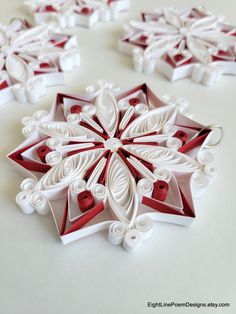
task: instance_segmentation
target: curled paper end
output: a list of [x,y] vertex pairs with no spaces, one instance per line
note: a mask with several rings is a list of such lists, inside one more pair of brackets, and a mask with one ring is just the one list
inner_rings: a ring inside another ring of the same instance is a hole
[[92,187],[91,192],[94,198],[96,203],[103,202],[104,204],[106,203],[107,195],[107,190],[105,186],[101,184],[96,184]]
[[134,222],[134,225],[137,230],[141,233],[143,241],[144,240],[146,240],[150,238],[152,234],[153,228],[153,221],[147,216],[140,216],[142,217],[137,217]]
[[108,238],[111,244],[115,245],[119,245],[122,243],[126,233],[127,229],[126,225],[120,222],[115,222],[110,225],[108,233]]
[[139,197],[140,203],[142,200],[143,196],[150,197],[152,196],[153,188],[153,184],[151,180],[147,179],[141,179],[137,184],[137,189]]
[[22,190],[24,191],[19,192],[16,197],[16,202],[22,211],[22,212],[26,214],[30,214],[34,212],[35,209],[34,208],[31,204],[31,193],[30,191]]
[[156,180],[161,180],[167,182],[168,184],[171,179],[171,175],[172,177],[171,173],[168,169],[164,168],[157,168],[154,170],[154,174],[156,178]]
[[60,152],[56,151],[52,151],[48,153],[45,158],[45,161],[48,165],[53,166],[54,166],[62,161],[62,154]]
[[182,146],[182,142],[179,138],[173,137],[171,137],[167,139],[166,143],[166,147],[168,147],[168,148],[176,150]]
[[77,203],[78,194],[86,189],[86,181],[81,179],[77,179],[79,180],[76,180],[70,184],[69,189],[73,200],[75,204],[76,203]]
[[141,233],[136,229],[130,229],[125,235],[123,242],[123,248],[128,252],[133,252],[137,250],[141,243],[142,237]]
[[209,151],[203,150],[198,153],[197,158],[199,163],[204,166],[209,164],[213,162],[214,161],[214,157]]
[[49,213],[50,211],[50,207],[48,201],[45,197],[41,192],[34,192],[31,197],[31,201],[32,207],[36,210],[38,214],[43,215],[45,215]]
[[26,178],[28,179],[23,180],[20,187],[21,187],[22,191],[34,192],[33,191],[35,190],[36,184],[36,180],[35,180],[31,178]]

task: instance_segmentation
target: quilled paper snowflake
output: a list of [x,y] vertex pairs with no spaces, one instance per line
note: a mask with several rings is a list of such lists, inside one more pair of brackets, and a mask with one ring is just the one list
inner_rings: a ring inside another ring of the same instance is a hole
[[125,35],[119,43],[119,50],[127,54],[132,55],[134,68],[136,72],[153,73],[156,69],[170,80],[173,81],[187,77],[191,77],[194,81],[208,86],[220,80],[222,74],[227,74],[236,75],[236,27],[228,24],[222,16],[216,16],[199,8],[194,8],[190,10],[181,11],[174,9],[157,10],[152,13],[142,13],[142,21],[131,21],[129,25],[125,25]]
[[24,2],[26,6],[34,16],[36,23],[46,23],[58,25],[61,29],[74,27],[78,25],[91,28],[100,21],[102,22],[106,22],[118,19],[120,12],[128,10],[129,6],[129,0],[28,0]]
[[15,19],[8,25],[0,24],[0,105],[16,98],[19,102],[24,102],[35,103],[46,93],[46,86],[59,85],[64,84],[64,76],[63,71],[69,71],[80,64],[80,57],[76,37],[54,33],[48,27],[44,25],[33,27],[26,21]]
[[50,112],[38,111],[33,115],[22,119],[23,127],[22,131],[27,139],[14,151],[8,157],[29,176],[21,184],[22,191],[16,197],[17,204],[27,215],[35,211],[41,214],[52,213],[60,236],[64,244],[108,228],[108,239],[113,244],[123,244],[124,250],[134,251],[143,239],[147,239],[151,235],[153,221],[162,221],[185,225],[190,224],[195,217],[195,213],[192,196],[200,197],[215,176],[217,171],[213,165],[213,155],[206,149],[211,146],[210,141],[214,127],[204,126],[187,117],[187,102],[183,99],[175,99],[167,95],[160,99],[144,84],[129,90],[120,90],[113,85],[100,80],[98,85],[89,86],[84,95],[73,95],[59,94]]

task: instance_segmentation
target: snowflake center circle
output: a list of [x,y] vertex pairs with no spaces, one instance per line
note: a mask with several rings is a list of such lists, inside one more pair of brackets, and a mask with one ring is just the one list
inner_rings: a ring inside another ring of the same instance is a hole
[[109,139],[105,141],[104,146],[107,149],[111,150],[112,152],[116,152],[119,148],[119,147],[123,146],[122,142],[119,139],[115,138],[109,138]]

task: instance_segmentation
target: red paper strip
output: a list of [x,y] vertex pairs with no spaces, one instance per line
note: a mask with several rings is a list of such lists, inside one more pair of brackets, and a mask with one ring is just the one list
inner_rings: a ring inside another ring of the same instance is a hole
[[4,89],[8,87],[8,84],[6,80],[5,80],[1,82],[0,85],[0,90]]
[[94,207],[94,200],[93,196],[90,191],[87,191],[87,190],[78,194],[78,203],[80,211],[84,213],[85,212],[86,212]]
[[130,100],[128,101],[131,106],[137,106],[135,105],[140,104],[140,100],[137,98],[130,98],[132,99],[128,99]]
[[181,140],[183,145],[187,142],[188,137],[187,133],[181,130],[178,130],[173,136]]
[[212,130],[207,130],[207,133],[204,134],[197,137],[192,140],[191,140],[177,150],[180,151],[178,152],[185,153],[201,145],[202,145],[202,144],[211,131]]
[[68,228],[68,230],[64,230],[68,213],[68,205],[67,205],[64,216],[66,217],[66,219],[64,218],[63,226],[62,227],[63,233],[62,231],[61,235],[65,235],[71,233],[80,229],[85,225],[91,220],[104,210],[104,206],[103,202],[101,202],[81,216],[78,219],[75,223]]
[[80,105],[73,105],[70,109],[71,114],[80,114],[82,110],[82,109]]
[[43,163],[46,163],[46,159],[45,161],[46,155],[52,151],[49,147],[45,145],[42,145],[38,147],[36,151],[36,153],[40,159]]
[[164,202],[166,199],[168,194],[169,186],[167,182],[161,180],[157,180],[154,184],[154,188],[153,190],[152,197],[157,200]]
[[89,125],[88,123],[84,122],[80,122],[80,125],[88,129],[89,129],[95,133],[96,133],[104,139],[107,140],[109,138],[108,135],[102,133],[98,131]]
[[41,142],[42,142],[41,138],[40,140],[32,144],[22,148],[14,152],[7,157],[13,160],[13,161],[17,163],[23,167],[28,170],[33,171],[44,173],[48,172],[51,168],[51,166],[46,164],[39,163],[38,161],[32,161],[24,160],[21,154],[30,148],[36,145]]

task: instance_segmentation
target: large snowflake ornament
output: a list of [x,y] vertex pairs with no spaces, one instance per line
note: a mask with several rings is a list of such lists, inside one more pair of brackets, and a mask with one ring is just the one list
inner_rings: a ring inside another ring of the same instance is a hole
[[217,16],[205,11],[201,8],[194,8],[190,10],[181,11],[174,9],[169,9],[157,10],[152,13],[142,13],[142,21],[131,21],[129,25],[125,25],[125,36],[119,41],[119,49],[120,51],[133,56],[134,69],[138,72],[153,73],[156,69],[170,80],[173,81],[187,77],[192,77],[193,81],[209,86],[215,82],[220,80],[222,74],[227,74],[236,75],[236,27],[228,24],[222,16]]
[[77,41],[76,37],[65,35],[55,33],[46,26],[39,26],[33,27],[26,21],[15,19],[8,25],[0,24],[0,105],[10,101],[14,98],[21,102],[35,103],[46,91],[46,86],[59,85],[64,83],[64,71],[69,71],[80,64],[80,58]]
[[9,159],[29,176],[21,184],[22,191],[16,196],[16,201],[22,211],[28,214],[37,211],[40,215],[51,211],[60,236],[64,244],[104,229],[108,229],[108,238],[112,244],[122,244],[127,251],[135,250],[143,239],[147,239],[151,235],[153,221],[163,221],[185,225],[191,223],[195,217],[192,194],[199,198],[216,175],[216,168],[212,165],[213,156],[206,148],[214,144],[210,140],[214,127],[204,126],[187,117],[187,102],[183,99],[175,99],[167,95],[160,99],[144,84],[129,90],[121,90],[114,85],[101,81],[96,85],[88,86],[85,94],[79,95],[58,94],[56,101],[50,112],[38,111],[32,116],[22,118],[23,130],[26,140],[16,150],[9,154]]
[[129,0],[26,0],[25,5],[33,15],[35,20],[38,24],[47,23],[57,25],[62,29],[74,27],[78,25],[86,27],[92,27],[100,21],[106,22],[118,19],[120,12],[128,10],[129,6]]

